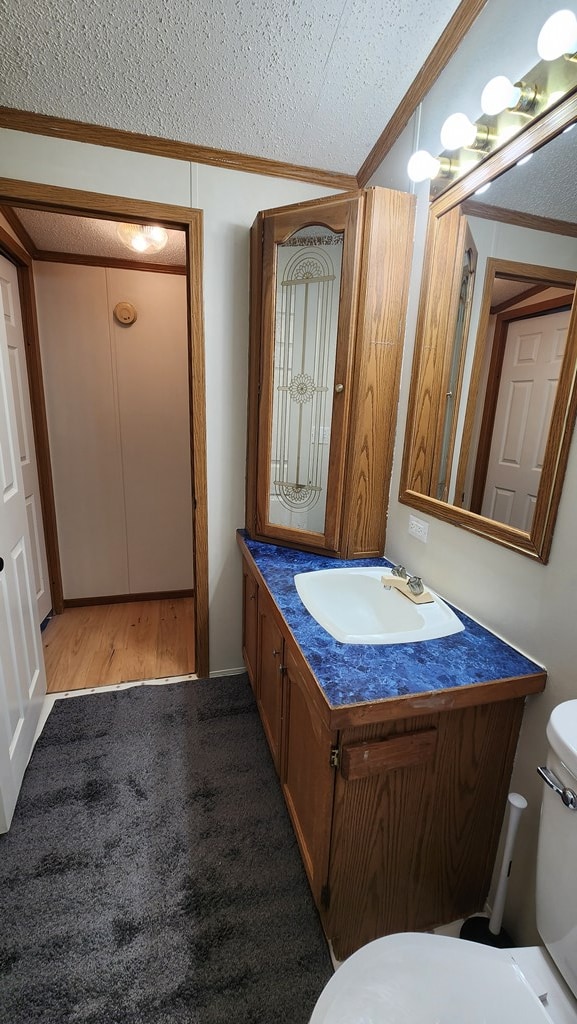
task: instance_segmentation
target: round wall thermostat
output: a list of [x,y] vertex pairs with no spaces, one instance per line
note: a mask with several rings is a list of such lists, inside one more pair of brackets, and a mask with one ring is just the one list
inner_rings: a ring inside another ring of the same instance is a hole
[[116,320],[123,325],[130,325],[136,321],[137,317],[137,312],[134,306],[128,302],[122,301],[117,303],[113,310]]

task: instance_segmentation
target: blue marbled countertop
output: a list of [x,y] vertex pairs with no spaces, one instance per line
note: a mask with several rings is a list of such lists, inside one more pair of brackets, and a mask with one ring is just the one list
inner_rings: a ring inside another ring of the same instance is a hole
[[384,559],[368,559],[349,562],[251,540],[242,529],[240,535],[266,583],[268,588],[332,708],[380,700],[434,692],[523,676],[543,675],[544,669],[516,650],[458,609],[451,606],[466,627],[463,632],[435,640],[395,645],[353,645],[340,643],[322,628],[306,610],[296,590],[293,577],[298,573],[356,565],[390,567],[391,563]]

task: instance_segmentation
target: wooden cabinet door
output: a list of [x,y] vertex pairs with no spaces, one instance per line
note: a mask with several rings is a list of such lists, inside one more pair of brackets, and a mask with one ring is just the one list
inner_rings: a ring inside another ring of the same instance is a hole
[[337,959],[345,959],[360,947],[381,936],[402,931],[425,931],[480,911],[486,899],[494,865],[524,701],[519,699],[457,709],[427,716],[342,730],[339,737],[343,757],[335,789],[330,876],[331,900],[327,930]]
[[279,774],[282,715],[283,663],[284,641],[267,599],[261,590],[259,594],[258,611],[258,678],[257,703],[263,726],[277,772]]
[[335,770],[331,765],[331,750],[338,736],[327,728],[312,703],[302,674],[290,649],[287,644],[286,659],[283,761],[281,776],[281,784],[298,842],[306,871],[316,904],[321,907],[328,875]]
[[242,652],[249,679],[255,695],[258,695],[257,656],[258,620],[257,608],[258,604],[258,585],[245,560],[243,560],[243,617]]
[[347,441],[353,385],[352,374],[364,203],[363,193],[353,194],[268,212],[263,216],[262,262],[262,294],[258,393],[260,397],[257,450],[256,535],[334,551],[339,548]]

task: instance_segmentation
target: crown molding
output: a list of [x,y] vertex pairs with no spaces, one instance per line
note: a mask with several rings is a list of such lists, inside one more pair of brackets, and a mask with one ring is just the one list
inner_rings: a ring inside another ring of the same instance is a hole
[[0,106],[0,127],[24,132],[142,153],[195,163],[206,164],[254,174],[298,180],[340,190],[357,189],[357,181],[354,175],[293,164],[152,136]]

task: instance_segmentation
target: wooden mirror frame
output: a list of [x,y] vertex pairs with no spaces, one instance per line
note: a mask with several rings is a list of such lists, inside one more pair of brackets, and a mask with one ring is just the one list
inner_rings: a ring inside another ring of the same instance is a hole
[[541,480],[531,529],[528,533],[457,506],[451,505],[418,490],[418,480],[426,477],[435,457],[438,414],[450,362],[454,320],[458,302],[461,271],[460,261],[453,259],[452,274],[447,273],[447,254],[460,252],[465,222],[458,207],[481,187],[554,138],[577,119],[577,92],[573,92],[554,108],[537,118],[520,134],[484,160],[431,203],[418,315],[401,476],[399,502],[546,563],[549,557],[554,528],[577,410],[577,301],[573,305],[562,368],[552,415]]

